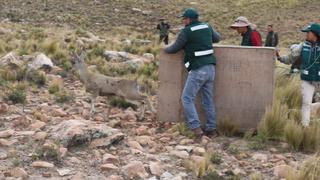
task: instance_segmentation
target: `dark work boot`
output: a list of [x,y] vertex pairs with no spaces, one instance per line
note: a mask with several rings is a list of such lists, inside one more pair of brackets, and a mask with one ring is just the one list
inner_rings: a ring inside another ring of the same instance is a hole
[[203,135],[203,130],[202,132],[201,128],[197,128],[192,130],[195,135],[195,142],[199,143],[200,142]]
[[214,130],[208,130],[204,132],[204,135],[210,138],[216,138],[218,135],[218,133],[216,129],[212,129]]

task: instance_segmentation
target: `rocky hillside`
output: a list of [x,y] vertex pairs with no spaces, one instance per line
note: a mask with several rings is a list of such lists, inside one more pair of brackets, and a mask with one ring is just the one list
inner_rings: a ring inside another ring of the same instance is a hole
[[264,33],[266,25],[272,23],[279,32],[283,46],[293,42],[300,41],[299,29],[311,22],[317,22],[319,18],[318,12],[320,5],[320,1],[316,0],[306,0],[302,1],[298,0],[273,0],[269,1],[261,0],[242,0],[238,1],[228,0],[223,1],[217,0],[184,1],[180,0],[163,0],[159,1],[151,0],[72,0],[68,1],[58,0],[2,0],[0,4],[1,9],[3,9],[0,13],[0,20],[8,19],[15,22],[24,23],[30,23],[42,26],[54,24],[60,26],[69,25],[73,27],[80,27],[106,34],[122,33],[113,30],[121,29],[123,26],[131,30],[145,33],[153,31],[159,17],[165,17],[173,26],[178,27],[181,22],[176,17],[181,11],[187,7],[194,7],[198,9],[202,15],[202,19],[211,23],[221,32],[226,43],[238,43],[238,38],[235,32],[231,31],[228,27],[237,16],[244,15],[248,17],[252,22],[258,25],[258,29]]

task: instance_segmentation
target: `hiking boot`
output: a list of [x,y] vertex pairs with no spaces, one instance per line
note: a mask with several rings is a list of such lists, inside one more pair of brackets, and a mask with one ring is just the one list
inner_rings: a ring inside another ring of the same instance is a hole
[[197,128],[192,130],[195,135],[195,139],[196,141],[200,141],[204,133],[203,132],[201,129],[202,128]]
[[215,138],[219,135],[218,134],[217,130],[213,129],[215,130],[208,130],[204,132],[204,135],[210,138]]

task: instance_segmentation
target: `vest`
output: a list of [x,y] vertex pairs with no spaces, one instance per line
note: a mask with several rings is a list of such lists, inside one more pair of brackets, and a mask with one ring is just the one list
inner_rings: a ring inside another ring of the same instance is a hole
[[244,34],[242,39],[241,46],[253,46],[251,41],[251,37],[252,29],[249,27],[247,32]]
[[186,34],[187,40],[187,42],[184,48],[185,53],[184,62],[185,65],[188,71],[196,69],[209,64],[215,64],[216,62],[216,57],[214,56],[214,52],[212,44],[213,43],[212,41],[213,31],[211,26],[205,23],[200,22],[196,21],[185,27],[182,31]]
[[307,42],[304,42],[301,54],[301,58],[302,62],[301,67],[301,79],[307,81],[320,81],[320,43],[312,44],[312,43],[305,41]]

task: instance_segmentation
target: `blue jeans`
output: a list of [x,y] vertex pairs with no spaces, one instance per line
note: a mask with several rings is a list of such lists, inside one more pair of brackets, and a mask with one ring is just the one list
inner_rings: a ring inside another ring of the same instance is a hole
[[208,131],[216,129],[216,116],[215,107],[213,99],[213,92],[215,72],[215,65],[205,65],[195,70],[191,70],[188,75],[182,95],[182,102],[184,109],[185,116],[190,129],[195,129],[200,127],[201,125],[195,105],[195,100],[198,93],[200,91],[202,106],[206,116],[206,123],[205,130]]

